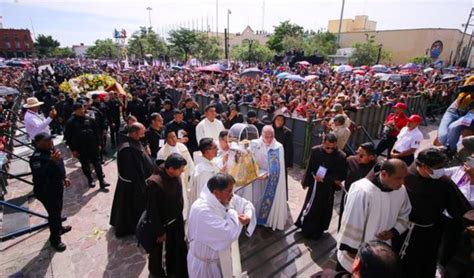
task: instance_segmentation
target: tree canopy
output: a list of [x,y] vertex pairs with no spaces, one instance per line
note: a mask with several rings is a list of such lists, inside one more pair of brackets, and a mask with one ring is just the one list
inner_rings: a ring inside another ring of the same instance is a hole
[[[373,36],[369,36],[366,42],[360,43],[355,43],[353,46],[355,49],[351,56],[349,60],[351,64],[355,66],[368,65],[372,65],[377,63],[377,59],[379,52],[379,50],[382,46],[376,43]],[[382,49],[380,55],[380,61],[390,62],[392,58],[392,53],[388,51]]]
[[258,41],[250,40],[244,40],[241,44],[232,48],[231,53],[231,57],[237,60],[245,61],[264,62],[269,61],[274,57],[274,52],[265,45],[261,45]]
[[272,50],[278,53],[282,53],[285,49],[283,45],[283,40],[285,36],[294,37],[301,37],[304,33],[304,28],[296,24],[292,24],[289,20],[281,22],[277,27],[276,25],[273,33],[267,42],[267,46]]
[[154,32],[152,28],[146,27],[140,27],[140,30],[133,33],[128,43],[128,53],[136,57],[144,58],[148,53],[154,57],[158,57],[161,55],[167,55],[168,51],[168,48],[164,39]]
[[65,47],[59,47],[55,49],[54,48],[52,55],[52,56],[60,58],[71,58],[75,57],[75,54],[71,48]]
[[171,31],[169,35],[170,51],[171,55],[184,60],[187,60],[189,55],[192,55],[199,59],[206,60],[216,60],[222,57],[222,49],[220,41],[214,37],[210,37],[207,33],[203,32],[194,31],[187,29],[181,28],[176,30]]
[[39,34],[36,38],[34,44],[34,50],[36,55],[40,58],[49,57],[53,56],[53,54],[54,50],[60,46],[60,42],[52,38],[52,36],[48,35],[48,36],[41,34]]
[[114,42],[110,39],[100,40],[96,40],[94,45],[88,48],[86,53],[87,57],[96,59],[101,58],[103,58],[114,59],[118,57],[118,53],[117,47]]

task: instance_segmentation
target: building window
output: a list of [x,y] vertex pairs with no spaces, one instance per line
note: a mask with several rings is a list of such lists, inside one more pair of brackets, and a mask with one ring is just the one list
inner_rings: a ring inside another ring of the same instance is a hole
[[30,47],[30,43],[29,42],[25,42],[25,46],[28,50]]
[[18,49],[22,48],[21,47],[20,41],[16,41],[16,48]]
[[5,46],[8,50],[9,49],[11,48],[11,43],[9,42],[5,42]]

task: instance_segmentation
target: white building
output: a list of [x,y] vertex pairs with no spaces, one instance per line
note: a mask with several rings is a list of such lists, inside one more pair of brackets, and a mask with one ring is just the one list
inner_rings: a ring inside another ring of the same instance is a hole
[[84,58],[86,55],[87,49],[92,46],[87,46],[82,43],[79,45],[73,45],[72,48],[73,52],[74,52],[76,57]]

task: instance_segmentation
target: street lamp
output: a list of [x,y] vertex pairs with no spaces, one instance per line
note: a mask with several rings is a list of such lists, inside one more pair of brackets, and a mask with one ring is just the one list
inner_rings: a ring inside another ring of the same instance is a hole
[[342,24],[344,8],[345,4],[345,0],[343,0],[342,3],[340,18],[338,30],[337,39],[337,46],[339,49],[340,45],[339,47],[340,40],[340,36]]
[[376,64],[380,64],[379,63],[381,57],[381,53],[383,45],[384,44],[379,44],[379,46],[377,58]]
[[147,7],[146,10],[148,11],[149,15],[149,27],[152,28],[151,18],[151,14],[152,8],[151,7]]

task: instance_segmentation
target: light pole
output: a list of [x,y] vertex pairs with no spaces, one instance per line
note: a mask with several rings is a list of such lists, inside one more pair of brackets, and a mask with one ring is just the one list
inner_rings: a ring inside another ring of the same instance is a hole
[[383,44],[379,44],[379,46],[377,58],[376,64],[380,64],[379,63],[381,56],[381,55]]
[[149,15],[149,27],[152,28],[151,18],[151,14],[152,8],[151,7],[147,7],[146,10],[148,11]]
[[228,8],[227,15],[227,26],[226,39],[224,41],[225,45],[225,49],[226,57],[228,65],[229,65],[229,55],[230,37],[229,20],[231,12],[230,8],[229,10]]
[[229,25],[229,19],[231,12],[230,8],[229,10],[228,8],[227,17],[227,28],[228,34],[230,34],[229,30],[230,32]]
[[218,26],[218,0],[216,0],[216,37],[218,37],[218,29],[219,31]]
[[345,4],[345,0],[343,0],[342,3],[340,18],[338,30],[337,39],[337,46],[339,49],[340,45],[339,47],[340,40],[340,36],[342,24],[344,8]]

